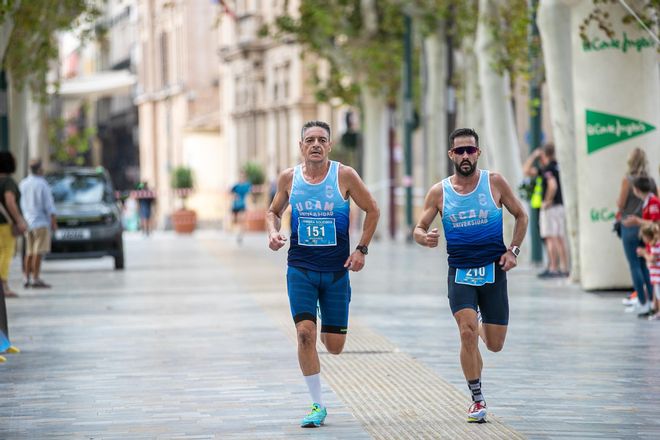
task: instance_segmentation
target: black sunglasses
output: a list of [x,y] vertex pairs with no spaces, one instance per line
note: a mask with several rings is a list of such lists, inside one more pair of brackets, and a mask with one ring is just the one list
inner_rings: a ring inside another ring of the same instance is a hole
[[478,149],[478,147],[474,146],[460,146],[462,147],[457,147],[450,149],[453,153],[458,155],[461,156],[467,152],[468,155],[471,155],[477,153]]

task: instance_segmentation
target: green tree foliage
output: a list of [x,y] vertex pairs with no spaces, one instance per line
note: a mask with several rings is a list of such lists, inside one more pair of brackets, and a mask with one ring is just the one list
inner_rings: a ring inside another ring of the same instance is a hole
[[[591,24],[595,24],[608,38],[614,38],[614,32],[609,13],[601,8],[602,5],[617,4],[621,3],[617,0],[593,0],[594,8],[592,12],[584,19],[579,28],[581,39],[586,42],[588,40],[587,29]],[[634,11],[641,22],[649,29],[655,29],[657,33],[658,17],[660,13],[660,0],[644,0],[633,3],[628,1],[628,5],[636,7]],[[626,11],[626,15],[621,19],[624,24],[640,27],[642,27],[633,15]]]
[[[358,93],[358,86],[366,86],[375,91],[381,91],[393,100],[399,90],[402,60],[403,22],[399,6],[392,0],[373,1],[373,10],[366,11],[375,18],[375,27],[367,26],[361,0],[329,0],[322,2],[311,0],[301,0],[298,17],[286,14],[276,18],[276,35],[291,35],[308,51],[331,63],[330,74],[326,79],[315,76],[319,90],[318,98],[340,97],[349,104],[354,104]],[[283,10],[288,11],[287,2]]]
[[48,126],[48,134],[49,142],[52,147],[52,159],[56,162],[62,165],[85,165],[86,161],[86,156],[90,149],[91,140],[96,134],[96,130],[90,127],[82,130],[82,132],[63,119],[50,120]]
[[30,86],[37,97],[45,101],[47,88],[46,77],[52,62],[58,58],[58,44],[55,36],[55,32],[73,29],[82,29],[81,34],[82,38],[91,37],[93,30],[92,23],[98,16],[100,12],[94,0],[15,0],[5,0],[0,3],[0,20],[4,20],[9,15],[14,22],[14,26],[3,62],[3,67],[11,72],[13,80],[19,88]]
[[194,182],[192,170],[188,167],[182,166],[178,166],[172,170],[171,176],[171,180],[170,184],[173,189],[192,189],[194,185]]
[[511,79],[511,84],[514,84],[519,76],[528,81],[530,68],[530,55],[541,57],[540,41],[533,42],[533,49],[529,45],[529,29],[531,24],[532,14],[528,6],[528,0],[508,0],[501,2],[497,2],[493,10],[493,14],[489,16],[487,20],[489,28],[498,44],[492,46],[495,58],[493,66],[494,70],[500,74],[508,72]]
[[459,41],[468,36],[474,36],[476,29],[478,17],[478,0],[395,0],[394,2],[402,11],[407,13],[414,17],[421,33],[424,36],[434,32],[438,29],[438,25],[442,24],[446,36],[452,37],[455,41]]
[[246,175],[248,180],[254,185],[260,185],[264,184],[265,180],[265,173],[263,169],[259,163],[255,162],[248,162],[244,165],[243,170]]

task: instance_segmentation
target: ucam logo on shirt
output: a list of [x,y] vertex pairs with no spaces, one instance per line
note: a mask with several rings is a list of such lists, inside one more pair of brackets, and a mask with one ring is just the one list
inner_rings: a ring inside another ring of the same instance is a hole
[[309,200],[302,202],[296,202],[295,205],[297,210],[304,216],[304,211],[311,211],[313,210],[330,212],[331,214],[334,209],[334,202],[326,202],[322,203],[321,201],[317,200]]
[[488,223],[488,215],[489,211],[485,209],[480,209],[478,213],[476,209],[469,209],[471,210],[460,211],[454,214],[449,215],[448,218],[451,221],[454,228],[463,227],[486,224]]

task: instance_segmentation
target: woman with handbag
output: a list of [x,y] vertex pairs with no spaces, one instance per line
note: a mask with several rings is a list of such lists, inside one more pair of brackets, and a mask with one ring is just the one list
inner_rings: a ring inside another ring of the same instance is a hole
[[[638,302],[634,310],[641,316],[648,314],[650,310],[650,303],[646,301],[652,299],[652,287],[648,270],[644,259],[638,256],[636,249],[642,245],[639,236],[639,226],[626,226],[621,223],[621,237],[625,255],[628,262],[634,289],[637,293]],[[617,219],[623,222],[630,215],[641,216],[643,201],[634,195],[632,182],[636,177],[649,176],[647,155],[644,150],[638,147],[632,150],[627,160],[628,170],[621,183],[620,193],[617,199],[618,210]],[[657,194],[657,187],[653,180],[652,192]]]
[[0,155],[0,265],[0,277],[3,287],[4,293],[4,297],[14,297],[18,295],[10,289],[8,285],[9,270],[10,264],[15,252],[16,240],[16,235],[22,235],[27,229],[27,225],[20,211],[19,203],[20,197],[18,186],[11,176],[16,171],[16,162],[11,152],[1,150]]

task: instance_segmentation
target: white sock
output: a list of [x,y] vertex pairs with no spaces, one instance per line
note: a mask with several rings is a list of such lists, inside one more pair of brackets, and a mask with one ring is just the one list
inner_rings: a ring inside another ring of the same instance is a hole
[[321,382],[320,373],[308,376],[304,376],[310,395],[312,399],[313,403],[317,403],[319,405],[323,408],[324,406],[322,399],[321,386]]

